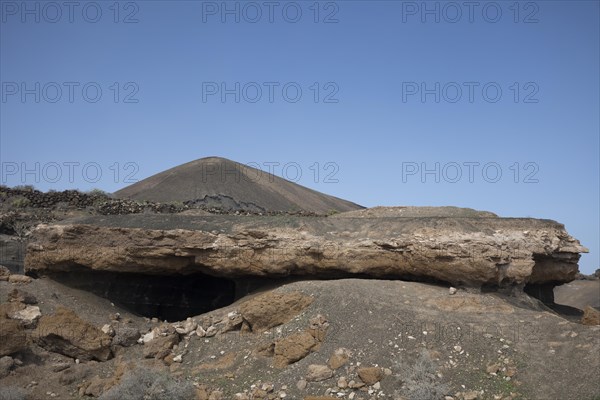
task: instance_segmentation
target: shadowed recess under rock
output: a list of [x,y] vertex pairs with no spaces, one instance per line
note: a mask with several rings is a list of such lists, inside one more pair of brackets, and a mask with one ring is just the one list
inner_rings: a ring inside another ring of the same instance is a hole
[[51,274],[52,278],[61,283],[74,288],[88,291],[107,299],[132,313],[150,318],[154,317],[172,322],[184,320],[188,317],[208,312],[231,304],[235,299],[235,282],[229,279],[213,277],[203,274],[161,276],[133,273],[122,273],[102,271],[93,271],[79,266],[76,272],[59,272]]

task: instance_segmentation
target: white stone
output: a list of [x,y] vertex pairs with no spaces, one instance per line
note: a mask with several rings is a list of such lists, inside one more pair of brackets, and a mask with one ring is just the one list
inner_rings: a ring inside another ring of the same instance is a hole
[[304,390],[305,389],[307,385],[307,381],[303,379],[301,379],[296,383],[296,387],[300,390]]
[[41,313],[38,306],[32,306],[28,305],[23,309],[11,314],[10,317],[13,319],[21,320],[24,324],[26,326],[32,325],[35,321],[41,317]]
[[210,326],[206,331],[206,337],[210,337],[215,336],[217,332],[217,328],[214,326]]
[[227,317],[231,320],[233,320],[239,317],[240,315],[241,314],[237,311],[232,311],[227,314]]
[[177,323],[173,324],[177,333],[184,335],[186,335],[190,333],[195,330],[198,326],[196,322],[191,318],[187,318],[187,320],[182,323]]
[[149,342],[155,339],[155,333],[156,332],[152,331],[143,335],[141,339],[144,344]]
[[115,334],[114,328],[109,324],[104,324],[102,328],[101,329],[104,333],[110,336],[114,336]]

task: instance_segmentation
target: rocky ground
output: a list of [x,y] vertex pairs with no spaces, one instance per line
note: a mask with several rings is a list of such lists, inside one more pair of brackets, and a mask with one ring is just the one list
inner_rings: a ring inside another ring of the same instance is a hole
[[[362,249],[397,257],[406,245],[386,238],[414,234],[415,226],[425,230],[424,239],[459,228],[463,235],[449,247],[431,242],[430,265],[464,258],[456,267],[474,269],[461,275],[480,281],[487,262],[505,268],[504,257],[511,262],[529,257],[524,251],[539,236],[538,254],[556,252],[559,262],[552,265],[547,257],[534,259],[541,271],[568,281],[577,275],[573,255],[582,250],[555,221],[499,218],[491,213],[452,207],[384,207],[323,216],[305,212],[260,212],[203,208],[187,205],[112,199],[101,193],[57,192],[45,194],[29,189],[0,189],[0,266],[0,297],[0,400],[29,399],[238,399],[372,400],[485,399],[600,399],[600,280],[586,276],[555,289],[557,306],[553,310],[520,290],[493,292],[493,288],[402,281],[399,276],[382,279],[351,279],[319,280],[320,276],[266,278],[194,276],[195,298],[182,290],[182,282],[163,276],[126,283],[132,275],[94,275],[84,288],[73,285],[85,275],[75,268],[70,257],[90,253],[82,265],[94,266],[101,254],[89,245],[108,244],[111,235],[105,235],[106,243],[81,236],[66,254],[69,265],[62,280],[22,276],[27,244],[35,245],[30,231],[39,223],[79,223],[126,233],[128,228],[144,229],[144,235],[125,237],[126,262],[144,260],[144,250],[168,262],[170,244],[158,249],[157,243],[190,236],[181,231],[154,236],[152,229],[189,229],[235,241],[234,246],[208,246],[209,251],[251,246],[257,256],[261,247],[282,243],[281,254],[298,264],[307,248],[300,246],[291,257],[287,245],[308,236],[361,240],[362,235],[374,243],[361,241]],[[204,304],[213,311],[194,313],[185,308],[189,319],[160,321],[147,311],[162,308],[165,301],[191,305],[234,283],[236,302]],[[73,237],[68,229],[37,242],[55,250],[36,253],[54,257],[53,267],[60,267],[61,252]],[[473,239],[500,251],[486,254],[482,260],[461,256],[463,246],[473,246]],[[315,239],[324,249],[318,260],[338,261],[343,242],[330,247]],[[202,240],[176,251],[176,258],[195,248]],[[142,305],[147,317],[135,313],[132,304]],[[421,245],[410,249],[414,255],[430,247]],[[207,253],[201,246],[194,250],[196,259]],[[529,268],[529,283],[541,276]],[[268,267],[259,256],[257,272]],[[527,246],[510,248],[524,240]],[[279,229],[277,240],[268,239]],[[250,260],[245,253],[236,260]]]
[[8,398],[7,393],[22,393],[24,398],[143,398],[138,394],[155,392],[155,398],[238,399],[286,398],[308,399],[598,399],[600,395],[600,326],[583,324],[563,318],[528,296],[512,297],[459,290],[454,293],[448,287],[405,281],[355,279],[297,281],[246,296],[229,306],[177,323],[166,323],[137,316],[90,293],[66,287],[50,279],[28,279],[13,276],[9,281],[0,281],[1,323],[0,399]]

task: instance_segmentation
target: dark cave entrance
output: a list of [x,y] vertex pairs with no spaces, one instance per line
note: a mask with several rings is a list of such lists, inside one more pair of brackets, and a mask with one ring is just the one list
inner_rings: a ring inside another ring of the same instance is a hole
[[563,317],[572,319],[573,322],[580,322],[583,311],[577,308],[571,306],[555,303],[554,288],[565,282],[551,281],[539,283],[538,275],[543,277],[546,271],[551,271],[556,268],[561,268],[564,266],[552,257],[536,254],[533,257],[535,262],[532,272],[531,278],[532,282],[527,283],[524,288],[524,292],[533,297],[539,300],[546,306]]
[[171,322],[184,320],[189,317],[201,314],[229,305],[236,300],[236,284],[233,280],[215,277],[200,273],[184,275],[154,275],[134,273],[95,271],[82,267],[69,272],[56,273],[50,274],[51,278],[70,287],[87,291],[109,300],[115,304],[134,314],[150,318],[154,317]]

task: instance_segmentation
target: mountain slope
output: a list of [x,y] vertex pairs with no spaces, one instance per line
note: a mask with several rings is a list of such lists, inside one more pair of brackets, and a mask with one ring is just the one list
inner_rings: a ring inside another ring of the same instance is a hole
[[117,191],[114,197],[158,202],[195,201],[206,205],[234,209],[248,209],[256,211],[305,211],[319,213],[327,213],[334,210],[340,212],[363,209],[357,204],[312,190],[263,171],[233,161],[218,157],[208,157],[183,164],[157,174]]

